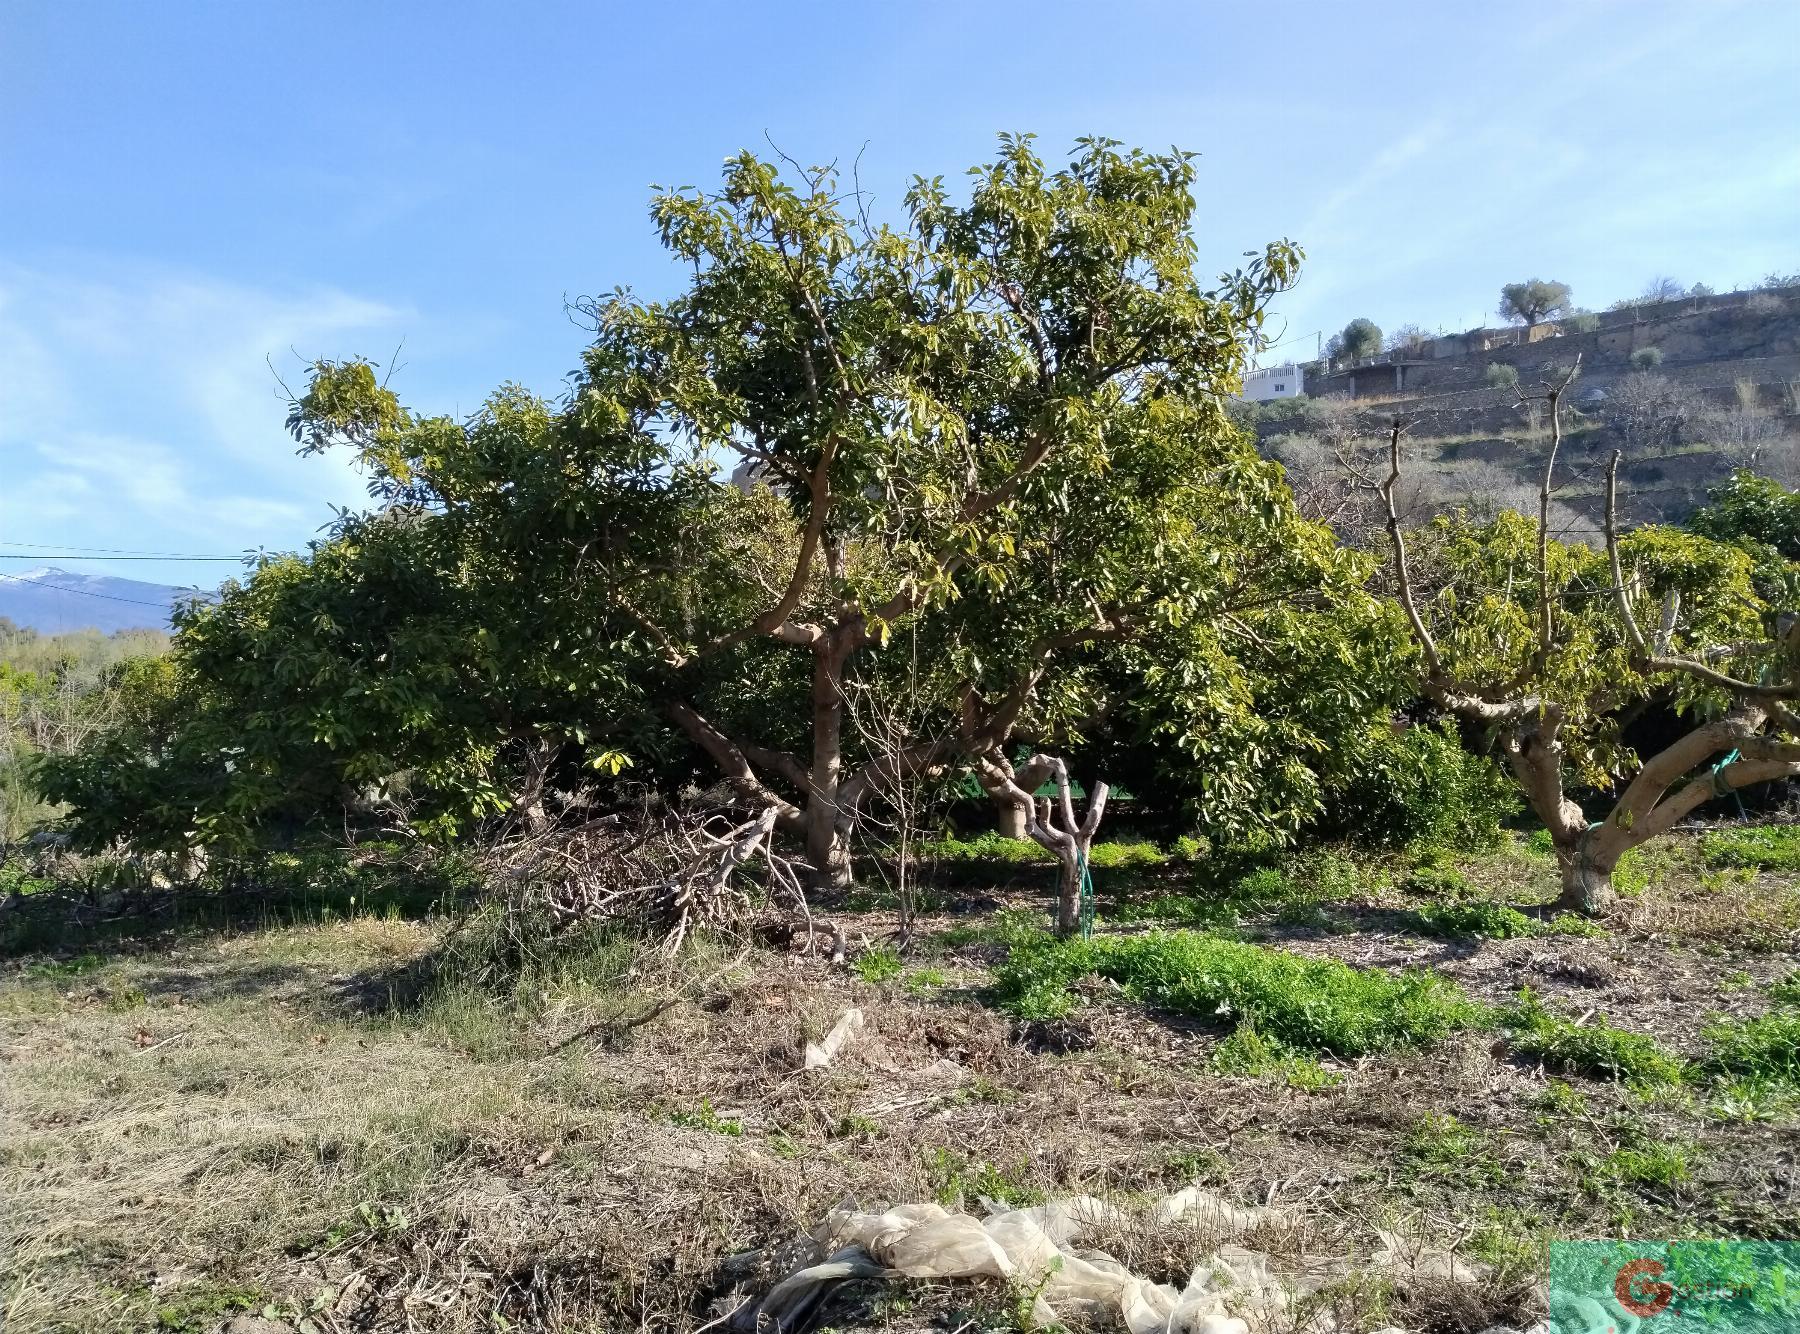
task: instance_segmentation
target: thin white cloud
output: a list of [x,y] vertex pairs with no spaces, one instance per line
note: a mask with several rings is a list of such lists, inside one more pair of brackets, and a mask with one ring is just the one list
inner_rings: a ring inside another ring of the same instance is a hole
[[315,356],[398,339],[413,316],[380,302],[329,288],[282,292],[147,268],[70,263],[57,269],[0,266],[0,468],[0,525],[9,541],[156,547],[174,540],[204,549],[298,546],[328,515],[324,505],[358,500],[364,491],[346,458],[298,460],[281,426],[285,408],[269,362],[293,366],[294,351]]

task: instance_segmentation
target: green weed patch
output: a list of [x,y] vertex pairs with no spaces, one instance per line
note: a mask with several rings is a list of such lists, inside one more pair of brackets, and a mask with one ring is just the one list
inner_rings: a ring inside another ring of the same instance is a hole
[[1715,830],[1703,835],[1700,842],[1702,858],[1709,867],[1800,872],[1800,826],[1763,826],[1746,828]]
[[1098,975],[1118,982],[1128,996],[1143,1004],[1236,1025],[1249,1019],[1263,1035],[1299,1052],[1327,1052],[1352,1057],[1396,1046],[1423,1045],[1481,1021],[1481,1010],[1452,984],[1427,972],[1409,971],[1397,975],[1238,942],[1217,935],[1180,931],[1062,942],[1045,936],[1019,943],[997,973],[998,993],[1009,1008],[1026,1017],[1048,1017],[1066,1012],[1073,1003],[1068,988],[1083,976]]
[[1449,938],[1477,937],[1495,939],[1507,939],[1541,934],[1542,926],[1514,908],[1486,900],[1471,900],[1430,904],[1407,915],[1408,924],[1421,934]]
[[1703,1031],[1711,1049],[1706,1063],[1709,1068],[1729,1075],[1746,1076],[1789,1083],[1800,1083],[1800,1012],[1781,1011],[1753,1019],[1716,1023]]
[[1659,1047],[1651,1037],[1613,1027],[1600,1018],[1583,1026],[1552,1012],[1527,988],[1521,991],[1517,1004],[1500,1012],[1500,1024],[1508,1030],[1513,1050],[1560,1070],[1651,1085],[1674,1083],[1684,1078],[1683,1062]]

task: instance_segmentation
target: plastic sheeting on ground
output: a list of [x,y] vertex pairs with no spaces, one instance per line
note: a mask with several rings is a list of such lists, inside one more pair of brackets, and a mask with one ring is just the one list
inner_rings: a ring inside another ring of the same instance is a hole
[[[777,1333],[801,1329],[830,1288],[849,1278],[998,1279],[1033,1297],[1034,1317],[1040,1324],[1065,1324],[1075,1319],[1116,1321],[1133,1334],[1251,1334],[1242,1312],[1266,1312],[1287,1306],[1290,1288],[1271,1276],[1264,1256],[1228,1245],[1197,1267],[1184,1288],[1146,1281],[1103,1253],[1077,1249],[1075,1244],[1089,1228],[1125,1221],[1117,1209],[1093,1197],[1073,1197],[1030,1208],[997,1210],[984,1220],[928,1203],[902,1205],[877,1214],[843,1209],[830,1214],[812,1235],[812,1253],[757,1303],[747,1303],[732,1318],[734,1328]],[[1274,1213],[1245,1209],[1211,1192],[1191,1187],[1159,1203],[1153,1217],[1164,1225],[1191,1225],[1223,1240],[1235,1239]]]

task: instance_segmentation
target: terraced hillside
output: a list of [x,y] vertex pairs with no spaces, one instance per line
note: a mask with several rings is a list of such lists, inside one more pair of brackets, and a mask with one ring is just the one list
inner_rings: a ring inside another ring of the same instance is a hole
[[1800,288],[1783,288],[1664,303],[1528,330],[1478,330],[1351,363],[1307,367],[1310,396],[1245,410],[1267,453],[1283,462],[1308,503],[1353,527],[1365,517],[1345,479],[1341,458],[1367,455],[1398,415],[1406,425],[1407,500],[1415,518],[1456,506],[1484,509],[1533,506],[1549,441],[1543,408],[1520,397],[1580,359],[1581,377],[1569,398],[1556,480],[1560,526],[1575,535],[1597,529],[1603,503],[1603,468],[1614,448],[1625,451],[1620,473],[1628,521],[1680,521],[1704,500],[1708,489],[1745,465],[1793,484],[1800,473]]

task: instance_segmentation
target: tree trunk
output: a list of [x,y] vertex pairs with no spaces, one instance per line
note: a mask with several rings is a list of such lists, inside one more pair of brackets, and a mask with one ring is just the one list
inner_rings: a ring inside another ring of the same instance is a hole
[[[1059,937],[1071,938],[1080,932],[1082,869],[1090,854],[1092,835],[1078,827],[1073,833],[1068,845],[1055,849],[1059,859],[1058,906],[1056,932]],[[1048,823],[1050,802],[1046,799],[1042,823]],[[1104,793],[1106,785],[1098,784],[1098,790]]]
[[842,781],[843,669],[849,646],[840,637],[823,640],[815,650],[812,698],[813,739],[808,798],[805,811],[807,855],[814,888],[847,888],[852,880],[848,840],[848,821],[840,817],[839,795]]
[[996,799],[995,808],[998,833],[1003,837],[1023,841],[1027,836],[1027,823],[1025,810],[1017,805],[1007,801]]
[[1606,860],[1596,856],[1585,837],[1571,846],[1559,846],[1557,852],[1561,877],[1561,892],[1557,907],[1589,916],[1600,916],[1611,910],[1618,899],[1611,879],[1617,860]]
[[838,819],[836,803],[829,805],[815,798],[804,810],[807,862],[812,871],[811,881],[814,888],[843,889],[852,883],[852,871],[847,831]]

